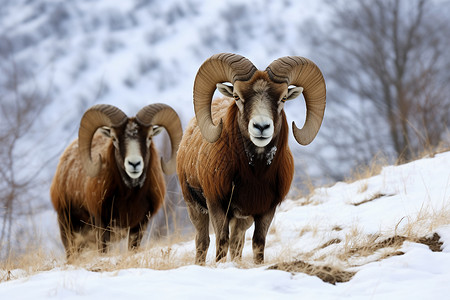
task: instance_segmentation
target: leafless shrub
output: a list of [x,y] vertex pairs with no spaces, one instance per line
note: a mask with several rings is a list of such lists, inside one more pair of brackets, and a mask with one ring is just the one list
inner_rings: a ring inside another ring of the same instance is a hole
[[[0,255],[8,255],[11,249],[13,220],[18,216],[28,213],[32,207],[30,199],[33,199],[33,189],[41,183],[38,176],[41,169],[33,167],[34,148],[39,141],[27,139],[32,133],[33,126],[40,114],[49,102],[49,98],[33,84],[33,73],[26,67],[27,63],[20,63],[13,60],[12,50],[0,53],[0,158],[1,162],[0,167],[0,244],[2,251]],[[44,166],[46,162],[42,162]]]
[[[401,162],[411,160],[425,151],[433,151],[448,135],[450,122],[449,79],[450,54],[448,50],[450,37],[444,33],[450,31],[447,14],[450,9],[449,3],[426,0],[381,0],[369,1],[365,0],[350,2],[339,1],[330,3],[333,12],[328,25],[321,29],[317,26],[308,27],[304,32],[304,36],[309,38],[315,50],[314,54],[324,70],[328,88],[328,118],[324,119],[323,134],[334,159],[341,165],[346,163],[351,167],[370,163],[373,157],[382,153],[391,158],[391,162],[397,160]],[[337,170],[336,165],[327,163],[324,167],[331,172]]]

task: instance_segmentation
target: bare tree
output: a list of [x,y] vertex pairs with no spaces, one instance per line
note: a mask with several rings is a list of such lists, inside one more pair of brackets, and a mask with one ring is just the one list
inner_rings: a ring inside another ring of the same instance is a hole
[[331,1],[332,14],[326,27],[312,26],[303,32],[310,39],[315,50],[314,56],[324,70],[328,88],[327,105],[327,112],[323,130],[327,144],[332,146],[334,154],[340,162],[352,160],[356,164],[368,164],[376,154],[382,153],[400,161],[407,161],[425,150],[433,149],[448,135],[450,122],[450,71],[450,43],[449,2],[426,0],[363,0],[359,1]]
[[27,64],[17,63],[12,54],[12,48],[4,47],[0,53],[0,163],[0,247],[2,251],[0,255],[8,255],[11,250],[12,230],[12,225],[15,218],[25,213],[30,202],[25,200],[33,199],[29,193],[39,182],[37,177],[39,170],[31,168],[27,169],[33,162],[33,149],[39,141],[28,143],[23,139],[33,131],[31,129],[48,102],[48,98],[41,93],[32,82],[33,74],[26,68]]

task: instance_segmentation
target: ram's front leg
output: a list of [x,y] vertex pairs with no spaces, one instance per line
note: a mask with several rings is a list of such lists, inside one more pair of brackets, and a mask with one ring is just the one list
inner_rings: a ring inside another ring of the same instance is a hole
[[105,226],[105,222],[101,221],[101,217],[95,217],[94,220],[94,231],[95,231],[98,250],[103,253],[107,253],[110,242],[111,236],[111,227],[109,226]]
[[220,204],[216,202],[215,203],[207,202],[208,209],[212,223],[216,236],[216,261],[218,262],[222,260],[226,260],[226,258],[229,246],[229,221],[227,217],[225,212]]
[[260,264],[264,262],[264,253],[266,237],[275,212],[275,207],[264,214],[260,215],[254,216],[254,220],[255,228],[252,242],[253,250],[253,256],[255,264]]
[[142,239],[147,227],[149,218],[145,218],[145,220],[136,226],[132,228],[131,227],[129,231],[128,244],[128,249],[131,251],[137,250],[139,247],[141,243]]
[[74,236],[73,227],[71,220],[66,211],[62,212],[58,212],[58,222],[60,230],[60,234],[65,250],[67,259],[69,260],[69,258],[78,252],[78,250],[77,245],[76,245],[74,240],[75,240]]
[[242,257],[243,248],[245,243],[245,236],[246,230],[250,227],[253,222],[253,218],[251,216],[246,218],[232,218],[230,222],[231,233],[230,242],[230,251],[231,259],[234,260],[241,259]]

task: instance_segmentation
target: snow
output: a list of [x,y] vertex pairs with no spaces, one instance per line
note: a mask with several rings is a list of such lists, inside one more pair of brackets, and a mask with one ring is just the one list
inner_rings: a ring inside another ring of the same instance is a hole
[[[47,207],[31,219],[33,233],[19,227],[28,236],[18,235],[24,239],[41,239],[45,242],[44,249],[51,257],[46,270],[0,269],[0,299],[6,299],[95,298],[122,299],[126,297],[168,299],[240,299],[247,298],[270,299],[436,299],[449,298],[450,284],[450,153],[444,153],[403,165],[385,167],[379,175],[349,183],[341,182],[331,187],[317,189],[309,197],[285,200],[278,209],[268,235],[264,266],[253,265],[251,244],[252,228],[247,231],[242,263],[227,262],[215,264],[214,259],[215,247],[213,234],[205,268],[193,265],[195,247],[191,235],[184,236],[185,243],[148,247],[134,255],[144,260],[174,264],[166,270],[144,266],[97,272],[91,268],[66,264],[58,230],[56,216],[50,205],[48,190],[60,154],[76,135],[81,115],[91,105],[101,103],[116,105],[130,116],[149,103],[164,102],[175,108],[180,116],[184,127],[193,116],[192,87],[197,69],[205,59],[218,52],[233,52],[246,56],[259,68],[263,69],[273,60],[286,55],[308,56],[315,51],[303,42],[300,29],[310,20],[327,21],[327,6],[321,1],[264,1],[258,0],[204,1],[200,0],[148,1],[74,1],[69,4],[63,0],[21,0],[6,2],[0,14],[0,35],[10,43],[16,52],[9,54],[7,47],[5,57],[14,56],[14,64],[28,66],[32,75],[24,85],[32,90],[40,90],[52,100],[18,148],[23,155],[20,165],[22,173],[35,174],[43,167],[31,205]],[[318,266],[338,267],[355,274],[348,282],[328,283],[311,274],[267,269],[280,262],[290,262],[298,260]],[[305,114],[304,102],[290,101],[286,110],[288,120],[301,123]],[[416,241],[421,237],[431,238],[435,232],[440,236],[441,252],[432,252],[428,246]],[[370,250],[370,245],[377,245],[394,236],[409,238],[401,245]],[[295,162],[309,169],[316,169],[311,160],[296,154]],[[100,257],[91,263],[120,260],[120,257]],[[67,14],[58,20],[58,7]],[[313,143],[306,151],[318,153]],[[300,148],[295,144],[292,150],[298,154]],[[369,248],[367,252],[357,251],[363,247]],[[162,255],[171,251],[170,259]],[[10,100],[7,94],[1,99]],[[15,226],[22,227],[17,220]]]
[[[378,175],[349,183],[341,182],[327,188],[317,188],[309,198],[287,199],[279,206],[267,238],[265,264],[260,266],[252,263],[251,237],[252,227],[247,233],[242,262],[214,262],[214,235],[212,235],[206,266],[193,265],[194,244],[192,240],[152,251],[140,252],[134,255],[151,256],[159,252],[172,251],[171,261],[183,260],[188,255],[191,261],[182,266],[159,270],[145,267],[95,272],[83,267],[65,264],[62,252],[56,260],[63,261],[47,271],[29,274],[24,270],[11,270],[13,279],[0,283],[0,294],[3,299],[93,299],[97,298],[122,299],[128,297],[166,299],[244,299],[252,298],[265,299],[405,299],[445,299],[450,291],[450,207],[450,151],[402,165],[384,167]],[[289,272],[267,268],[279,262],[301,260],[317,266],[325,265],[339,267],[355,274],[349,281],[333,284],[322,281],[319,277],[301,272]],[[407,241],[397,247],[382,247],[368,254],[360,252],[352,256],[347,249],[355,249],[364,244],[368,247],[393,236],[405,236]],[[430,237],[435,233],[440,235],[441,251],[434,252],[424,243],[417,242],[417,238]],[[53,238],[57,222],[48,222],[56,216],[47,213],[44,228]],[[147,259],[163,259],[156,255]],[[7,270],[0,270],[3,278]],[[346,250],[348,255],[343,257]]]

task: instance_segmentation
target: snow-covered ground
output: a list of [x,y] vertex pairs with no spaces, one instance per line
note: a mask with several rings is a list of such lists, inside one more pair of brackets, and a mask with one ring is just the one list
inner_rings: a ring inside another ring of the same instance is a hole
[[[90,299],[142,299],[146,298],[167,299],[349,299],[446,299],[450,293],[450,151],[403,165],[384,167],[379,175],[349,183],[338,183],[331,187],[317,189],[310,197],[284,201],[278,209],[268,235],[266,253],[266,264],[258,266],[252,264],[251,238],[252,228],[248,232],[242,263],[227,262],[216,264],[214,260],[214,241],[210,245],[206,267],[195,266],[190,261],[179,263],[188,257],[193,260],[194,244],[190,241],[138,253],[142,261],[165,260],[170,265],[164,270],[140,267],[103,271],[98,269],[64,264],[62,251],[52,263],[56,266],[45,271],[33,272],[22,270],[1,270],[0,276],[3,280],[9,276],[11,280],[0,283],[0,299],[43,299],[50,298],[73,299],[83,298]],[[54,237],[55,228],[46,228],[48,234]],[[118,259],[99,257],[97,261]],[[164,258],[164,252],[171,258]]]
[[[0,299],[97,298],[121,299],[132,296],[139,298],[257,298],[265,299],[283,298],[330,299],[350,298],[441,299],[450,295],[450,262],[449,258],[450,226],[450,152],[397,167],[385,167],[379,176],[350,183],[339,183],[330,188],[317,189],[310,197],[285,201],[279,208],[268,235],[265,266],[252,265],[251,237],[253,230],[248,230],[242,263],[214,263],[214,236],[210,248],[206,267],[193,266],[194,245],[189,235],[182,238],[189,241],[168,246],[147,246],[135,256],[144,262],[131,268],[113,267],[125,254],[97,258],[85,265],[66,265],[56,223],[56,216],[51,207],[48,193],[49,185],[61,152],[76,135],[80,117],[89,106],[100,102],[116,105],[131,115],[147,103],[164,102],[176,108],[185,125],[193,115],[192,86],[199,65],[211,55],[220,52],[234,52],[246,56],[260,68],[265,68],[272,60],[285,55],[314,56],[314,50],[304,43],[301,31],[312,19],[320,21],[328,18],[323,1],[277,1],[255,0],[207,1],[201,0],[145,1],[110,1],[19,0],[5,2],[0,10],[2,70],[24,66],[30,75],[24,83],[32,92],[39,91],[51,100],[28,134],[17,148],[22,152],[15,155],[21,159],[17,172],[35,174],[34,169],[42,168],[32,201],[24,201],[28,206],[44,208],[30,220],[31,227],[15,220],[19,245],[30,239],[45,241],[42,258],[50,261],[28,263],[29,268],[0,271]],[[289,102],[288,119],[300,123],[304,115],[304,105],[301,101]],[[305,168],[314,169],[314,163],[299,154],[295,159],[299,171]],[[14,97],[2,91],[1,101],[13,101]],[[315,154],[316,143],[304,149]],[[438,248],[442,252],[432,252],[426,243]],[[10,73],[2,72],[0,79],[9,79]],[[293,272],[267,269],[274,266]],[[103,263],[108,264],[107,272],[101,268]],[[333,285],[322,280],[338,281]]]

